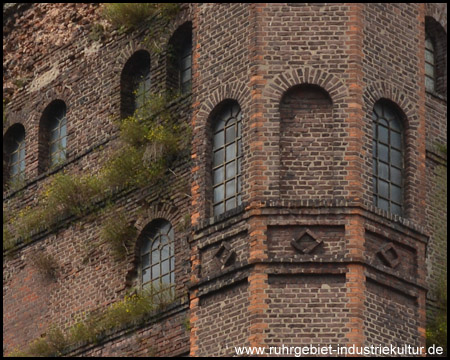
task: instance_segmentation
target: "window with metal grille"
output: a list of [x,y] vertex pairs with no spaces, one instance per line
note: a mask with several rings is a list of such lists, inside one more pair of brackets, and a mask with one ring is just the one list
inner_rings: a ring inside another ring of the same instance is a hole
[[404,167],[403,152],[403,132],[401,118],[398,112],[392,105],[383,101],[381,101],[375,104],[372,115],[373,123],[373,183],[374,203],[377,207],[397,215],[402,215],[403,199],[403,171]]
[[64,105],[57,105],[53,110],[51,114],[49,114],[48,124],[49,138],[49,148],[50,166],[55,166],[61,163],[66,160],[66,156],[67,134],[67,130],[66,109]]
[[144,230],[141,235],[140,258],[140,267],[139,271],[142,287],[144,289],[158,290],[159,289],[168,290],[166,289],[175,285],[175,266],[174,243],[174,231],[171,223],[163,219],[159,219],[151,222]]
[[433,42],[430,36],[427,34],[425,42],[425,83],[426,89],[433,92],[435,89],[436,70],[435,65],[435,51]]
[[22,125],[16,124],[11,127],[7,132],[4,139],[4,144],[6,152],[8,159],[8,179],[10,183],[15,183],[25,180],[25,130]]
[[240,106],[236,103],[225,105],[223,109],[218,113],[213,122],[213,210],[214,216],[218,215],[236,207],[242,203],[241,194],[241,161],[242,157],[241,130],[241,124],[242,116]]

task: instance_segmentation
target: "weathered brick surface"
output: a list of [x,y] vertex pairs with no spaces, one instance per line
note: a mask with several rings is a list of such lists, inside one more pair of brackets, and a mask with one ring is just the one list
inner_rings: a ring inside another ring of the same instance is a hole
[[249,304],[248,284],[243,282],[205,296],[200,299],[200,310],[198,313],[199,321],[195,323],[198,326],[199,348],[195,355],[199,356],[213,354],[217,356],[234,355],[234,346],[244,346],[248,345],[247,339],[249,335],[249,319],[247,315],[247,311]]
[[269,279],[268,298],[267,302],[270,312],[268,316],[267,346],[297,346],[313,344],[317,346],[324,344],[336,345],[345,343],[347,330],[346,325],[346,292],[344,276],[310,275],[270,275]]
[[404,344],[408,344],[412,346],[422,346],[418,332],[419,320],[415,299],[393,289],[384,287],[372,282],[367,282],[367,288],[365,304],[366,309],[365,313],[364,328],[364,335],[367,339],[366,346],[382,344],[392,344],[395,346],[404,346]]
[[[442,4],[315,4],[303,3],[211,4],[189,4],[163,32],[160,42],[164,47],[179,26],[191,21],[193,42],[192,94],[172,105],[180,120],[192,124],[191,162],[180,163],[162,186],[124,193],[114,199],[114,208],[124,211],[139,233],[152,219],[165,218],[175,227],[176,287],[190,302],[164,313],[162,317],[138,329],[123,329],[96,346],[74,349],[72,354],[85,356],[234,355],[233,346],[333,344],[358,345],[401,343],[424,345],[425,297],[428,287],[428,310],[434,305],[440,273],[444,270],[446,206],[439,202],[446,187],[446,157],[438,150],[446,141],[446,83],[442,75],[436,92],[425,92],[424,57],[425,24],[446,32],[446,7]],[[97,4],[21,4],[19,13],[9,12],[4,23],[4,92],[9,98],[3,132],[17,122],[26,130],[26,182],[18,191],[4,191],[4,205],[8,215],[37,204],[37,194],[61,170],[79,176],[99,169],[117,146],[118,132],[113,120],[121,114],[121,73],[128,59],[139,49],[150,52],[152,90],[161,90],[171,82],[166,55],[156,54],[142,43],[160,24],[128,33],[106,32],[101,40],[91,38],[92,24],[101,22]],[[108,214],[64,220],[57,228],[34,236],[29,244],[20,246],[14,256],[4,258],[4,348],[6,353],[44,334],[51,323],[67,328],[84,314],[120,300],[129,288],[138,284],[135,247],[123,261],[114,260],[107,244],[99,244],[101,226]],[[374,207],[372,196],[372,108],[379,99],[390,100],[400,111],[405,129],[404,214],[400,217]],[[212,218],[211,140],[214,112],[230,100],[238,103],[242,112],[242,206]],[[68,159],[61,167],[48,172],[39,160],[45,145],[39,130],[43,111],[54,99],[66,102]],[[33,256],[43,252],[53,255],[59,268],[55,280],[43,277],[32,264]],[[314,239],[321,244],[305,254],[298,249],[314,246]],[[437,62],[442,66],[442,48]]]

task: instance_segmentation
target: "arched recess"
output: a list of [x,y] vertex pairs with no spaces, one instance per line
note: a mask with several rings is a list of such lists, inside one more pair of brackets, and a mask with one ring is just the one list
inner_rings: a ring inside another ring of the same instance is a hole
[[282,97],[279,107],[280,121],[280,198],[291,199],[300,199],[314,195],[332,196],[332,188],[329,183],[333,176],[333,139],[331,135],[333,124],[333,104],[328,92],[318,85],[306,84],[300,84],[289,88]]
[[[272,160],[265,173],[265,186],[270,192],[270,197],[274,200],[282,199],[291,200],[297,200],[287,196],[287,189],[281,189],[282,183],[285,184],[286,176],[291,176],[287,170],[282,174],[281,138],[282,132],[281,105],[289,89],[301,89],[308,85],[313,93],[319,88],[327,94],[326,98],[331,101],[331,118],[327,116],[328,121],[324,121],[323,139],[308,137],[311,144],[313,140],[327,145],[320,150],[320,161],[327,161],[324,165],[327,169],[320,175],[324,179],[328,179],[326,188],[317,188],[318,183],[313,184],[313,177],[310,173],[306,174],[310,184],[302,183],[303,189],[294,191],[301,199],[319,196],[323,199],[334,198],[333,189],[339,181],[338,175],[344,178],[342,174],[336,174],[336,166],[344,155],[343,151],[337,152],[333,151],[334,146],[345,136],[346,128],[341,125],[347,122],[346,103],[348,96],[348,87],[344,85],[340,78],[333,74],[328,73],[319,69],[306,67],[299,69],[295,69],[282,73],[267,81],[262,92],[262,97],[265,101],[264,131],[271,139],[270,143],[274,145],[278,143],[278,147],[273,146],[263,149],[263,156]],[[304,166],[315,165],[304,158],[298,161],[305,161]],[[286,160],[283,165],[287,167]],[[305,193],[306,188],[311,189]]]

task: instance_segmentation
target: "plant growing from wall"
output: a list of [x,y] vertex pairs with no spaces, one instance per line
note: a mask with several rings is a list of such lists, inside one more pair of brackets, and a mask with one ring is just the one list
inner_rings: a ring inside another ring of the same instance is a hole
[[104,3],[102,9],[102,16],[111,23],[114,27],[125,31],[134,29],[146,22],[148,22],[153,18],[170,19],[179,12],[179,3]]
[[55,258],[51,255],[44,252],[40,252],[33,255],[32,261],[34,266],[41,275],[50,280],[55,280],[56,278],[59,266]]
[[102,241],[104,241],[110,244],[113,254],[116,259],[121,260],[129,253],[129,249],[136,236],[137,232],[136,228],[129,223],[124,213],[120,212],[113,212],[111,216],[103,223],[100,236]]
[[4,232],[7,240],[4,244],[4,249],[9,249],[15,245],[13,239],[21,238],[25,242],[31,240],[32,235],[43,230],[52,228],[62,219],[72,216],[81,217],[96,210],[102,201],[125,189],[138,188],[154,185],[165,176],[175,173],[169,171],[174,161],[187,153],[190,142],[190,128],[188,124],[179,124],[170,110],[169,105],[178,99],[175,95],[157,93],[150,96],[145,104],[131,116],[119,122],[121,144],[119,148],[100,170],[96,173],[90,173],[80,176],[76,176],[63,172],[57,173],[37,197],[37,206],[24,208],[10,218],[4,225]]
[[60,356],[68,352],[72,348],[82,343],[97,343],[107,335],[130,326],[141,324],[151,316],[164,309],[176,300],[172,284],[167,284],[149,288],[144,291],[130,295],[126,295],[123,300],[116,302],[99,312],[92,312],[83,320],[78,322],[65,331],[51,325],[46,335],[32,342],[25,350],[18,351],[14,351],[8,356],[43,356],[47,357],[54,356]]

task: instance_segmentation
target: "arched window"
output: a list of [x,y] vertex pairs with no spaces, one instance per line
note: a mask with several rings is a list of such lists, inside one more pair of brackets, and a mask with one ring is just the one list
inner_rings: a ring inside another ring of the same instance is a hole
[[403,141],[403,129],[400,115],[393,105],[386,101],[380,101],[375,104],[372,115],[373,123],[373,183],[374,203],[377,207],[397,215],[402,215],[403,201],[403,181],[404,165],[403,150],[404,146]]
[[180,91],[182,95],[191,92],[192,68],[192,24],[188,21],[177,29],[169,41],[168,54],[168,60],[167,79],[168,87]]
[[445,30],[440,23],[431,17],[427,16],[425,20],[425,86],[427,91],[429,92],[446,96],[447,90],[447,35]]
[[20,124],[14,124],[5,134],[3,147],[5,159],[7,166],[6,180],[11,184],[25,180],[25,128]]
[[66,106],[64,102],[60,100],[55,100],[47,106],[43,113],[40,124],[40,137],[41,145],[39,157],[40,169],[44,171],[65,161],[67,157],[67,129]]
[[425,42],[425,85],[427,90],[431,91],[435,91],[435,56],[434,45],[431,37],[427,34]]
[[224,104],[213,120],[213,141],[212,145],[213,155],[212,169],[213,189],[213,212],[214,216],[218,215],[236,207],[242,203],[241,194],[241,160],[242,156],[241,131],[241,126],[242,114],[239,105],[235,102],[229,102]]
[[174,243],[174,231],[171,223],[163,219],[156,219],[146,226],[141,234],[140,245],[140,265],[139,272],[140,282],[143,289],[150,289],[154,290],[161,289],[163,290],[174,285],[175,281],[175,266]]
[[134,111],[143,106],[150,97],[150,88],[151,84],[150,77],[150,56],[148,52],[144,50],[140,50],[133,54],[124,66],[121,77],[121,114],[122,118],[133,115]]

